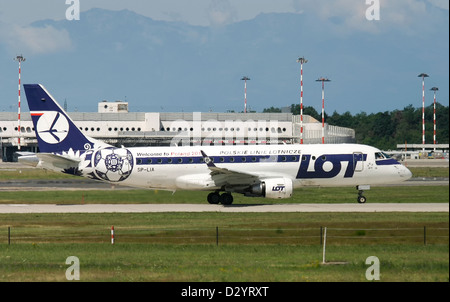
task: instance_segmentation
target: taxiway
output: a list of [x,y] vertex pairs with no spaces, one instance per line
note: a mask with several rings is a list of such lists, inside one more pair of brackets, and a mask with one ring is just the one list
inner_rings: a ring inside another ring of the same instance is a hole
[[231,212],[235,213],[244,212],[342,212],[411,212],[449,212],[449,203],[367,203],[365,204],[349,203],[343,204],[289,204],[233,205],[225,206],[221,205],[199,204],[88,204],[80,205],[76,204],[70,205],[44,204],[0,204],[0,213],[107,213],[146,213],[169,212]]

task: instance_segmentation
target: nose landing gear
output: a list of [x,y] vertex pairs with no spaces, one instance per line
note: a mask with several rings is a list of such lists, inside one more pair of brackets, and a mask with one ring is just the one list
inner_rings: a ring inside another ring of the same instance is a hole
[[358,195],[357,199],[358,203],[362,204],[366,202],[366,200],[367,200],[365,196],[361,195],[363,194],[363,192],[361,189],[358,193]]
[[359,185],[355,188],[358,190],[358,195],[357,199],[358,203],[362,204],[366,202],[367,200],[367,198],[361,194],[365,193],[364,192],[364,190],[370,190],[370,185]]

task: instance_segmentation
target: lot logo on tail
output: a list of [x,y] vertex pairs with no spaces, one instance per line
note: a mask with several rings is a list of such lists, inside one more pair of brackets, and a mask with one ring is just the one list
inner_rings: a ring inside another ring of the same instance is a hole
[[47,111],[43,113],[32,113],[32,116],[40,116],[36,125],[36,130],[40,138],[45,142],[49,144],[57,144],[62,142],[67,136],[69,132],[69,124],[67,118],[62,114],[56,111]]

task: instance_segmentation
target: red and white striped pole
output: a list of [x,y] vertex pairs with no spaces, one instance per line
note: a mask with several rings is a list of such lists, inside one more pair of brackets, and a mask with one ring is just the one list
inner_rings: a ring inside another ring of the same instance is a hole
[[433,87],[429,90],[432,90],[434,93],[433,111],[433,121],[434,125],[433,134],[433,142],[435,146],[436,144],[436,91],[440,90],[437,88],[439,87]]
[[246,81],[251,79],[245,76],[240,80],[244,80],[244,101],[245,99],[244,106],[244,113],[247,113],[247,92],[246,92],[247,90]]
[[20,123],[21,119],[21,62],[24,62],[26,59],[21,55],[20,55],[13,59],[19,62],[19,66],[18,83],[18,150],[20,150],[21,146],[21,127]]
[[111,226],[111,244],[114,244],[115,243],[114,232],[114,226]]
[[425,77],[429,77],[427,74],[423,73],[418,76],[418,77],[422,77],[422,138],[423,152],[425,149],[425,96],[424,89],[425,91],[424,80]]
[[301,70],[300,81],[301,87],[300,106],[300,144],[303,144],[303,63],[307,63],[308,61],[303,56],[302,58],[298,58],[297,63],[298,61],[301,65]]
[[322,83],[322,144],[325,144],[325,140],[324,138],[325,134],[324,125],[324,82],[329,82],[330,80],[322,77],[315,81],[321,81]]
[[324,141],[324,83],[322,80],[322,144],[326,143]]

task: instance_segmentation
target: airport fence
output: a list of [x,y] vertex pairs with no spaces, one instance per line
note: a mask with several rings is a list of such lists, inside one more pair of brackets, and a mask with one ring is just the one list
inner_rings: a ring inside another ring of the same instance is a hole
[[[114,244],[131,243],[162,244],[198,244],[221,245],[243,244],[258,245],[280,244],[293,245],[322,245],[324,227],[310,228],[235,228],[231,227],[187,228],[136,228],[115,226],[113,234],[110,227],[85,227],[81,229],[67,227],[58,229],[42,227],[37,228],[22,226],[3,227],[0,231],[0,243],[8,244],[29,243],[33,244],[42,243],[111,243],[114,238]],[[339,228],[327,227],[327,245],[380,244],[449,244],[449,227],[430,227],[424,226],[422,227],[400,228]]]

